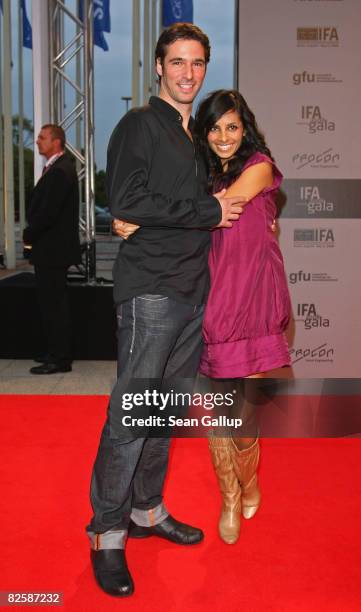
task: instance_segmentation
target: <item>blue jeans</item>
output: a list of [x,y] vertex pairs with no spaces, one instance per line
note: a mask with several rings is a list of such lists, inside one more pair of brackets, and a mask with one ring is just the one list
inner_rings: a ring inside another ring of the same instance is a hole
[[102,434],[93,472],[91,486],[91,498],[94,514],[87,531],[100,534],[110,531],[127,529],[131,513],[142,519],[142,512],[147,525],[146,514],[156,509],[154,524],[167,516],[162,504],[162,491],[168,463],[169,437],[137,437],[132,429],[122,425],[122,396],[136,385],[139,392],[139,380],[143,385],[158,386],[171,381],[184,381],[188,387],[193,384],[198,368],[202,347],[201,332],[204,307],[180,303],[162,295],[147,294],[135,297],[117,307],[118,331],[118,379],[111,395],[106,422]]

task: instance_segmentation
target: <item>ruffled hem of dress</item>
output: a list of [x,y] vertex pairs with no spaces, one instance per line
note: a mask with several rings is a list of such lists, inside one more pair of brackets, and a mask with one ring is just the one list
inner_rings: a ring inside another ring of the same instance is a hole
[[199,368],[200,373],[211,378],[239,378],[262,372],[266,372],[278,368],[291,365],[288,347],[284,334],[277,334],[275,335],[249,339],[245,339],[229,343],[205,344]]

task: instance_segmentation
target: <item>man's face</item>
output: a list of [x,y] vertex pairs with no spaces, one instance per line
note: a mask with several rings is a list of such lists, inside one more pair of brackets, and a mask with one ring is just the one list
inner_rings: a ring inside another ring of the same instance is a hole
[[39,133],[36,143],[38,147],[39,154],[44,156],[48,159],[59,152],[60,148],[60,143],[59,139],[55,139],[53,138],[51,130],[47,128],[42,128]]
[[157,73],[161,78],[161,83],[159,96],[174,106],[183,105],[191,105],[201,87],[206,73],[206,65],[204,49],[200,42],[193,40],[178,40],[168,46],[168,48],[162,65],[159,58],[156,65]]

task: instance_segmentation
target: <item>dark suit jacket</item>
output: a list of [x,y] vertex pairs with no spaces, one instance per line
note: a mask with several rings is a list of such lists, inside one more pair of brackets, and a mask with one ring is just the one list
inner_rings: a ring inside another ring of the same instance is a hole
[[48,267],[63,267],[81,262],[79,235],[79,200],[78,181],[75,166],[69,157],[65,154],[56,160],[39,180],[32,192],[27,214],[28,226],[24,229],[23,238],[25,244],[31,244],[32,248],[30,260],[33,264]]

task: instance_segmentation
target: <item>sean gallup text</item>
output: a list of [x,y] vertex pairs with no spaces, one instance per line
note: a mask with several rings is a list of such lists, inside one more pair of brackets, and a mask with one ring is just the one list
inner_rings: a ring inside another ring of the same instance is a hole
[[122,417],[122,424],[126,427],[170,427],[174,426],[181,427],[226,427],[238,429],[242,427],[242,418],[233,418],[222,415],[217,417],[212,417],[209,415],[205,415],[200,418],[181,418],[170,415],[166,417],[156,416],[151,416],[144,418],[131,417],[129,414]]

